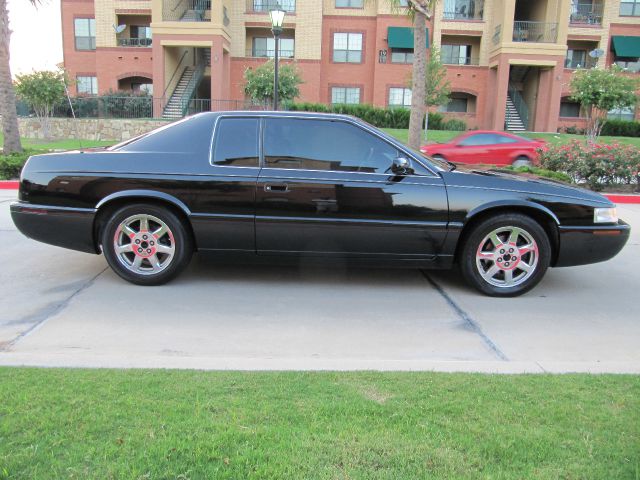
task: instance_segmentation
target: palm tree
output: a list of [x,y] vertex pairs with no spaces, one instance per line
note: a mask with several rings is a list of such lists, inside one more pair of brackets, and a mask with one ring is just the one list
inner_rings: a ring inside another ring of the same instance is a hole
[[[16,108],[16,97],[13,85],[10,64],[10,39],[11,31],[9,27],[9,17],[7,7],[7,0],[0,0],[0,114],[2,117],[2,124],[4,136],[4,154],[16,153],[22,151],[19,132]],[[35,6],[39,0],[27,0]]]
[[412,83],[412,102],[410,119],[408,144],[411,148],[418,149],[421,141],[421,137],[422,123],[424,119],[426,100],[426,86],[425,81],[427,70],[427,49],[416,47],[426,45],[426,23],[431,17],[438,0],[407,0],[405,3],[400,0],[388,0],[394,9],[399,9],[404,5],[408,4],[408,14],[413,19],[414,41],[414,53]]

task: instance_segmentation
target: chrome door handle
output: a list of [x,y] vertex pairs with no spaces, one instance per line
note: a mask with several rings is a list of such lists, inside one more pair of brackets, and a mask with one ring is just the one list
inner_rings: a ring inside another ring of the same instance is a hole
[[264,189],[267,192],[276,192],[285,193],[290,191],[287,184],[265,184]]

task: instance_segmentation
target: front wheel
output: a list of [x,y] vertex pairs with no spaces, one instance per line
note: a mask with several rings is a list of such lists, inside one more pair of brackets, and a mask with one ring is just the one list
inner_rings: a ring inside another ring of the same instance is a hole
[[535,287],[542,279],[550,263],[551,255],[551,247],[547,234],[539,224],[528,216],[513,213],[497,215],[484,220],[473,229],[465,242],[462,252],[461,267],[464,278],[472,286],[484,294],[499,297],[511,297],[521,295]]
[[101,235],[102,247],[106,259],[109,265],[120,277],[134,284],[151,286],[164,284],[179,274],[188,265],[193,250],[192,241],[181,220],[172,211],[152,204],[136,204],[120,208],[109,217]]

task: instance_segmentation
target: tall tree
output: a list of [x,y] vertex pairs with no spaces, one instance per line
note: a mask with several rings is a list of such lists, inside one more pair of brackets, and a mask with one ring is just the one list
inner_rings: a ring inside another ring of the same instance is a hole
[[395,10],[400,10],[404,5],[408,5],[407,13],[413,19],[414,45],[414,54],[412,80],[412,102],[410,120],[408,145],[417,150],[420,146],[422,125],[425,115],[426,95],[427,53],[425,46],[427,41],[426,34],[427,23],[431,18],[438,0],[405,0],[387,0]]
[[[10,64],[10,41],[11,31],[9,27],[9,13],[7,7],[7,0],[0,0],[0,113],[2,116],[2,122],[4,137],[4,153],[8,154],[22,151],[19,132],[16,107],[16,97],[13,85]],[[39,0],[27,0],[35,6]]]

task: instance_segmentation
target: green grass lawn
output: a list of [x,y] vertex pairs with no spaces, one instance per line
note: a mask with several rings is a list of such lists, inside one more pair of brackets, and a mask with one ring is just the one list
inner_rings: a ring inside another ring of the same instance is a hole
[[[531,138],[541,138],[552,144],[566,144],[573,140],[584,141],[585,137],[580,135],[527,132],[522,135]],[[463,133],[464,132],[446,131],[428,131],[428,142],[444,143]],[[601,136],[599,142],[608,144],[617,143],[627,145],[633,145],[640,148],[640,138],[624,137],[615,137]],[[408,130],[404,129],[382,129],[392,135],[404,143],[408,142]]]
[[[119,142],[114,141],[103,141],[83,140],[71,139],[50,141],[22,138],[21,140],[23,148],[31,150],[43,150],[47,151],[52,150],[72,150],[80,148],[87,148],[113,145]],[[3,136],[0,132],[0,147],[4,140]]]
[[23,479],[236,479],[259,478],[288,479],[632,479],[640,478],[640,376],[543,375],[503,376],[421,373],[258,373],[175,371],[40,369],[2,368],[0,372],[0,478]]

